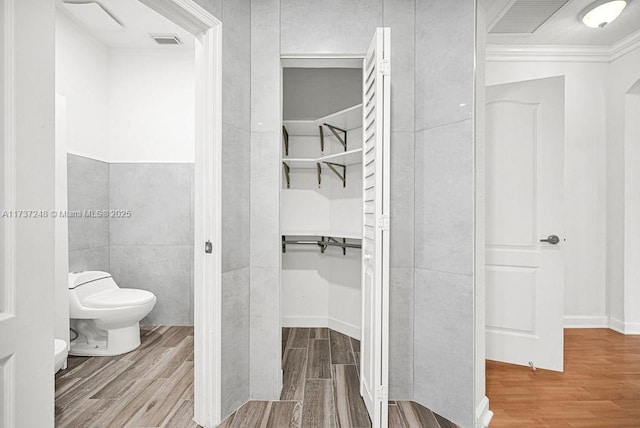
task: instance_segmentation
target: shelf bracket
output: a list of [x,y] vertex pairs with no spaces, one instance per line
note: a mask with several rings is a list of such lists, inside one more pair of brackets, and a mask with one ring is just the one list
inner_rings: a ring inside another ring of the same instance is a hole
[[283,124],[282,128],[283,132],[283,138],[285,150],[285,156],[288,156],[289,154],[289,135],[287,130],[285,126]]
[[283,167],[286,179],[287,184],[287,188],[290,188],[290,168],[287,163],[283,161]]
[[321,167],[320,163],[317,163],[317,174],[318,184],[318,188],[321,188]]
[[282,238],[282,253],[286,253],[286,244],[287,246],[286,236],[283,235]]
[[325,154],[324,153],[324,133],[323,128],[320,124],[319,129],[320,141],[321,155]]
[[346,255],[346,238],[342,238],[342,242],[341,242],[334,238],[330,237],[328,239],[329,241],[334,243],[338,245],[335,246],[339,246],[343,248],[342,249],[343,255]]
[[[326,123],[322,124],[329,128],[329,129],[339,141],[342,145],[344,147],[344,151],[347,151],[347,131],[333,126]],[[339,133],[343,133],[343,136],[339,135]]]
[[[346,165],[339,164],[328,162],[324,162],[341,180],[343,183],[343,187],[346,187]],[[338,168],[342,168],[342,174],[336,169]]]

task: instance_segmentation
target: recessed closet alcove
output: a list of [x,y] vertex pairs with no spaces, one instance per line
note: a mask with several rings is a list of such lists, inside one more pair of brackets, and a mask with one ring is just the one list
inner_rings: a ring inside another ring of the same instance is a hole
[[362,259],[361,249],[363,229],[362,142],[362,76],[361,61],[354,67],[324,67],[320,68],[288,67],[283,68],[283,86],[282,173],[280,202],[282,246],[281,303],[282,327],[327,327],[357,339],[361,333],[361,281]]

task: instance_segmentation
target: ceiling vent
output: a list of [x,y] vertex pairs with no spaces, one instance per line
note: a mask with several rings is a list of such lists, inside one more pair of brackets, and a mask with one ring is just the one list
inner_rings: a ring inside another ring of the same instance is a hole
[[493,26],[490,32],[492,34],[532,34],[546,22],[570,0],[516,0],[512,5]]
[[156,34],[150,34],[151,38],[159,45],[182,45],[182,43],[178,37],[174,34],[162,34],[164,35]]

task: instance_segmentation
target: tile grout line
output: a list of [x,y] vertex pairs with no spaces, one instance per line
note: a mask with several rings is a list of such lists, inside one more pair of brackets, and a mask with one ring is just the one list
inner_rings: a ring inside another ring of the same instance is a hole
[[353,362],[356,367],[356,369],[358,376],[358,381],[360,381],[360,375],[357,362],[356,361],[356,357],[355,352],[353,346],[353,341],[354,339],[349,336],[349,343],[351,350],[351,354]]
[[[305,365],[304,370],[304,379],[302,393],[302,403],[301,412],[303,411],[304,407],[304,399],[306,392],[307,379],[306,377],[308,369],[309,359],[309,352],[310,340],[311,329],[308,329],[307,346],[307,351]],[[301,419],[302,417],[302,412],[301,414]],[[302,425],[302,420],[301,423]]]
[[333,417],[333,426],[337,427],[339,426],[338,421],[338,416],[336,395],[334,378],[334,374],[333,359],[331,345],[331,329],[327,328],[327,333],[329,348],[329,379],[331,384],[332,400],[334,408]]

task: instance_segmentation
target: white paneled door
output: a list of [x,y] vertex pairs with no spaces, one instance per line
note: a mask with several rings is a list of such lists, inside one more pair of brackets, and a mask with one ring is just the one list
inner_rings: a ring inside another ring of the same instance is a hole
[[563,310],[564,306],[563,215],[564,77],[548,78],[487,87],[486,125],[486,358],[493,360],[559,371],[563,371]]
[[389,172],[390,112],[390,28],[378,28],[369,48],[363,64],[363,230],[362,253],[363,257],[362,288],[362,325],[360,390],[372,421],[372,428],[387,427],[388,400],[387,395],[388,381],[389,245],[389,191],[390,187]]

